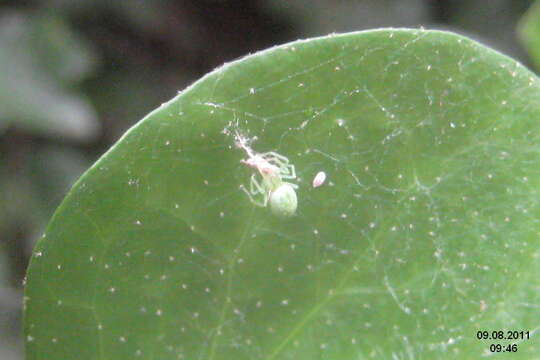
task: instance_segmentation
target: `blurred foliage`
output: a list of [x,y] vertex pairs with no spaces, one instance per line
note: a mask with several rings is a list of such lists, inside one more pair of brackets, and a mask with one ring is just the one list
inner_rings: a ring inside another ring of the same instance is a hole
[[97,135],[99,124],[94,110],[84,98],[69,89],[75,81],[79,81],[91,71],[93,62],[88,48],[83,41],[72,33],[61,18],[53,16],[28,16],[13,12],[3,13],[0,19],[0,81],[0,127],[5,128],[13,122],[18,127],[40,135],[53,136],[83,140],[91,139]]
[[305,36],[315,36],[328,33],[354,31],[360,28],[397,27],[417,27],[422,24],[427,25],[433,22],[433,16],[429,2],[422,0],[409,0],[349,1],[315,0],[277,1],[268,0],[263,3],[272,11],[281,16],[298,20],[298,25]]
[[464,0],[440,1],[434,2],[444,4],[449,15],[446,19],[451,26],[459,32],[479,41],[489,46],[497,49],[508,55],[518,58],[522,58],[526,55],[517,40],[516,31],[516,24],[520,17],[534,0],[501,0],[477,1]]
[[[484,0],[433,1],[429,0],[348,0],[240,1],[198,0],[179,1],[167,0],[32,0],[4,0],[0,6],[0,217],[0,253],[0,267],[4,272],[0,285],[0,310],[9,313],[18,309],[22,280],[32,245],[73,181],[131,125],[155,107],[216,66],[251,52],[296,39],[338,31],[349,31],[381,26],[419,26],[445,28],[466,34],[516,57],[523,57],[523,52],[516,44],[513,27],[531,0],[492,0],[487,7]],[[0,321],[0,333],[17,333],[18,316],[13,314]],[[12,359],[16,352],[0,343],[0,359]]]
[[527,49],[532,60],[535,64],[537,70],[540,70],[540,1],[538,1],[534,4],[533,4],[521,20],[518,29],[521,41]]

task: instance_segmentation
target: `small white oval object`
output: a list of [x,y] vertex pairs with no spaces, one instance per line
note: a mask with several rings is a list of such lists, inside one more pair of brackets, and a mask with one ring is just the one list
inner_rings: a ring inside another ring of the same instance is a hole
[[290,184],[284,183],[271,193],[270,198],[270,204],[271,210],[275,215],[284,217],[288,217],[294,215],[297,208],[297,198],[296,193],[294,189]]
[[318,186],[322,186],[326,179],[326,175],[325,172],[321,171],[317,173],[313,180],[312,184],[313,188],[320,187]]

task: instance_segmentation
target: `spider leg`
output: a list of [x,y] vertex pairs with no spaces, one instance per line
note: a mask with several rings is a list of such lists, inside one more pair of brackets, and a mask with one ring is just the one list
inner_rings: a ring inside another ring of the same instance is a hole
[[254,173],[251,178],[250,184],[250,188],[252,195],[261,195],[262,193],[263,199],[262,203],[259,200],[258,204],[263,207],[266,207],[269,199],[269,193],[262,184],[258,182]]
[[[251,178],[250,185],[250,190],[248,191],[244,185],[239,186],[248,196],[251,202],[255,205],[261,207],[266,207],[268,200],[268,195],[260,184],[256,179],[256,178],[254,173]],[[264,200],[260,201],[257,197],[262,194]]]
[[274,152],[267,152],[259,155],[268,162],[280,168],[286,167],[289,163],[289,160],[285,157],[281,155]]
[[249,191],[244,187],[246,186],[240,185],[240,189],[246,193],[252,203],[257,206],[261,207],[265,207],[264,203],[263,203],[258,200],[254,198],[250,191]]
[[259,155],[266,159],[275,159],[277,163],[278,162],[282,162],[280,163],[285,164],[289,163],[289,162],[288,158],[275,152],[271,151],[272,152],[266,152]]
[[288,158],[275,152],[268,152],[260,154],[263,159],[272,164],[277,166],[280,170],[280,177],[283,179],[295,179],[296,177],[295,169],[294,165],[290,164]]
[[291,164],[288,164],[283,168],[284,170],[280,172],[282,180],[283,179],[295,179],[296,177],[295,166]]

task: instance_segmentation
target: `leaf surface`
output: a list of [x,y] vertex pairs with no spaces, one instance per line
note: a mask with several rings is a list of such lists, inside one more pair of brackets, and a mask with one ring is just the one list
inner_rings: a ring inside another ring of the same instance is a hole
[[[522,65],[471,40],[447,32],[398,29],[386,29],[317,38],[283,45],[240,59],[209,74],[140,121],[79,180],[56,213],[35,250],[27,278],[25,327],[27,359],[274,359],[433,359],[476,358],[489,353],[489,344],[519,343],[514,359],[529,359],[540,350],[536,336],[540,299],[538,222],[540,88],[538,79]],[[295,217],[277,218],[266,208],[255,207],[239,186],[248,186],[253,170],[239,162],[247,153],[234,145],[236,133],[252,140],[253,152],[278,152],[295,165],[298,205]],[[478,330],[530,330],[530,340],[477,340]],[[326,184],[313,189],[312,180],[319,171],[326,172]]]

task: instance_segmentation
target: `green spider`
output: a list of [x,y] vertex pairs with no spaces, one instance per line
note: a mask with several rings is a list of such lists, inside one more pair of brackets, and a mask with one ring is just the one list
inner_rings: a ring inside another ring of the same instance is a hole
[[296,178],[295,168],[286,157],[274,152],[268,152],[259,154],[249,151],[245,148],[249,158],[240,162],[258,171],[262,179],[257,181],[257,175],[253,174],[250,181],[250,188],[249,192],[244,186],[241,186],[242,190],[248,195],[252,203],[261,207],[266,207],[270,202],[270,207],[272,212],[277,215],[287,217],[294,215],[297,207],[297,198],[295,190],[299,187],[295,184],[283,180],[291,180]]

